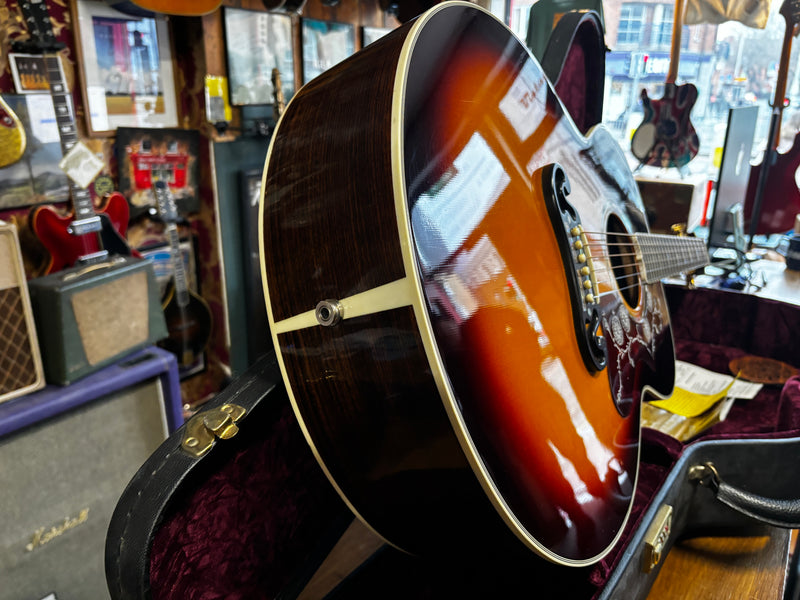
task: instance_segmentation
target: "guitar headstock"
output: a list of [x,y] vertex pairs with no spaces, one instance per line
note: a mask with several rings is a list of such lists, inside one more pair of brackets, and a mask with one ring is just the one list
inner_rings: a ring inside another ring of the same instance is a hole
[[161,218],[165,223],[177,223],[179,220],[176,204],[170,189],[165,180],[158,180],[153,183],[153,189],[158,211]]
[[785,18],[786,24],[794,28],[793,34],[796,35],[800,31],[797,27],[800,23],[800,0],[784,0],[779,10],[780,14]]
[[45,0],[19,0],[19,6],[22,12],[30,37],[27,41],[16,41],[12,44],[15,51],[41,54],[60,51],[66,45],[57,41],[54,34],[49,12]]

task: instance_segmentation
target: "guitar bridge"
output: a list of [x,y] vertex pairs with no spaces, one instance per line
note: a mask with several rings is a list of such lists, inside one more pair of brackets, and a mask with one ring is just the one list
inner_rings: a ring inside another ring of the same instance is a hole
[[100,232],[102,229],[102,223],[100,218],[97,214],[88,218],[72,221],[68,227],[67,230],[70,234],[78,236],[93,233]]
[[605,338],[600,333],[599,296],[598,288],[590,253],[587,248],[588,242],[578,212],[567,200],[567,196],[570,192],[570,185],[563,168],[556,163],[543,167],[541,179],[543,196],[558,244],[569,287],[576,337],[585,365],[590,372],[596,372],[605,368],[607,361]]

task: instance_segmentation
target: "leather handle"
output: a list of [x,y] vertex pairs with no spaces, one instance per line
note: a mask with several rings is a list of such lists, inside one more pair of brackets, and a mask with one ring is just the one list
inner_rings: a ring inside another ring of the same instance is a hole
[[745,491],[723,482],[712,462],[693,466],[689,471],[689,478],[712,490],[717,500],[739,512],[760,521],[777,527],[793,529],[800,528],[800,499],[785,500],[768,498]]

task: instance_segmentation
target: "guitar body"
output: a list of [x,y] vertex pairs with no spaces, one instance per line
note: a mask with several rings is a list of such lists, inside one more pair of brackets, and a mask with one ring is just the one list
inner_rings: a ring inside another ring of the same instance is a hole
[[141,256],[137,252],[129,247],[125,238],[128,225],[129,209],[127,201],[122,194],[115,192],[107,197],[100,209],[96,211],[103,225],[102,230],[99,234],[72,235],[69,231],[70,226],[75,217],[74,213],[62,214],[51,206],[42,206],[34,208],[31,212],[30,222],[35,234],[48,251],[50,257],[45,274],[57,272],[73,265],[82,257],[87,256],[104,249],[113,254]]
[[205,348],[209,340],[212,326],[212,315],[208,305],[204,299],[188,289],[188,305],[180,307],[175,289],[174,281],[172,281],[166,291],[162,304],[169,337],[159,342],[160,346],[176,355],[180,366],[185,367],[193,364]]
[[644,88],[641,95],[644,112],[643,120],[634,133],[631,142],[631,151],[641,164],[665,168],[672,167],[680,168],[684,166],[696,156],[699,150],[699,138],[690,119],[690,114],[698,96],[697,88],[692,84],[677,85],[673,83],[665,83],[664,97],[656,100],[649,98]]
[[[797,133],[791,149],[784,153],[776,152],[774,162],[769,169],[762,199],[759,222],[755,234],[766,234],[792,230],[796,215],[800,213],[800,193],[795,178],[796,172],[800,166],[800,133]],[[750,223],[753,211],[760,172],[763,166],[763,162],[751,168],[744,208],[745,224],[746,230],[750,231]]]
[[[645,392],[670,393],[673,384],[674,356],[666,303],[660,283],[644,285],[626,262],[628,233],[648,231],[635,181],[615,140],[600,126],[587,139],[576,130],[537,62],[502,23],[472,3],[439,4],[306,85],[290,102],[274,134],[267,160],[260,219],[261,261],[271,333],[293,407],[308,441],[331,482],[360,519],[395,546],[414,553],[492,546],[494,540],[531,550],[554,562],[574,566],[591,564],[606,554],[618,539],[631,506],[636,483],[640,434],[640,403]],[[594,299],[585,299],[583,266],[595,273]],[[584,341],[592,329],[601,337],[599,357]],[[585,309],[592,315],[593,328],[579,319]],[[570,234],[578,218],[584,234]]]
[[6,102],[0,96],[0,168],[8,166],[18,161],[23,155],[26,147],[27,141],[24,127],[19,119]]

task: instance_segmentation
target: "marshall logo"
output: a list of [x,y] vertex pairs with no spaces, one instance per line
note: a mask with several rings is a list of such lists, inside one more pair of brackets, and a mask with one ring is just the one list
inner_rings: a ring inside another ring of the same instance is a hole
[[66,517],[61,524],[52,526],[49,530],[44,527],[37,529],[31,538],[31,542],[26,545],[26,550],[30,552],[44,545],[68,531],[82,525],[88,521],[89,508],[83,508],[76,517]]

